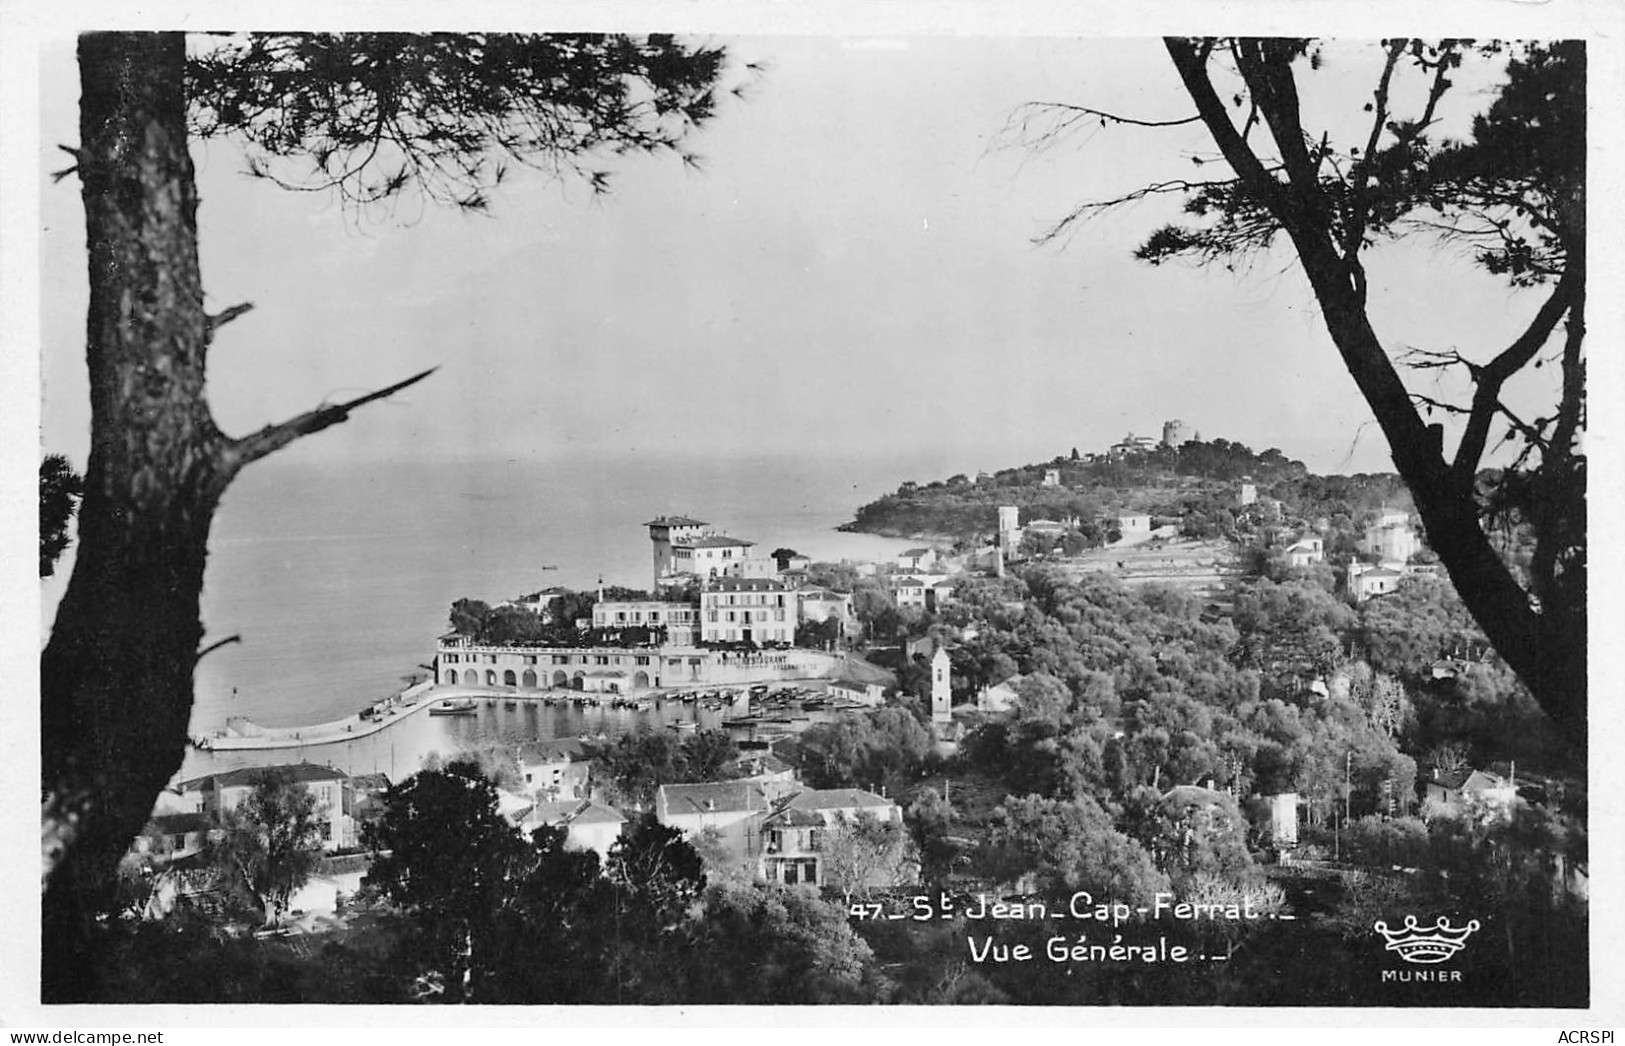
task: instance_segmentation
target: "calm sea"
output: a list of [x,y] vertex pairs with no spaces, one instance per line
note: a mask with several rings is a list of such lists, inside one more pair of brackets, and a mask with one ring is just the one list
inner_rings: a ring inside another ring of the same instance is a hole
[[[213,530],[203,602],[206,643],[238,633],[243,640],[210,653],[198,667],[192,732],[213,732],[236,714],[266,725],[294,725],[338,718],[403,687],[403,678],[431,661],[451,602],[463,596],[494,602],[551,585],[591,589],[598,581],[646,589],[651,584],[652,556],[645,521],[663,513],[694,515],[735,536],[756,542],[764,553],[785,545],[820,560],[882,558],[907,546],[906,542],[834,531],[857,507],[909,478],[937,478],[930,458],[839,461],[776,458],[726,461],[632,457],[598,461],[392,462],[337,466],[271,459],[247,470],[228,491]],[[43,595],[47,624],[62,587],[58,577]]]

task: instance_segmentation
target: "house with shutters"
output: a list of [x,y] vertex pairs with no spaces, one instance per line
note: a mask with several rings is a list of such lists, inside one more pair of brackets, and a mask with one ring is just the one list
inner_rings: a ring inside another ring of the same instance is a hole
[[702,836],[710,838],[733,854],[743,857],[759,852],[761,820],[772,808],[780,793],[771,783],[762,781],[730,781],[724,782],[661,785],[656,791],[655,816],[661,824],[680,830],[691,842]]
[[1390,561],[1379,566],[1356,561],[1349,565],[1347,575],[1347,587],[1350,595],[1356,603],[1362,603],[1373,597],[1394,592],[1408,572],[1404,564]]
[[753,642],[759,645],[790,645],[793,641],[799,610],[796,592],[785,583],[773,578],[749,577],[723,577],[707,582],[701,593],[701,629],[703,641],[709,643],[732,642]]
[[199,810],[216,821],[227,811],[235,810],[269,774],[304,788],[312,795],[324,850],[332,851],[341,848],[351,836],[350,819],[345,810],[345,787],[347,775],[333,768],[305,762],[297,764],[246,768],[213,774],[183,782],[176,787],[182,796],[196,796]]
[[864,814],[883,822],[902,821],[902,810],[893,800],[858,789],[803,789],[791,774],[763,775],[744,781],[660,786],[656,796],[656,816],[661,824],[678,829],[692,842],[704,837],[708,844],[769,881],[790,884],[822,882],[830,828]]
[[516,751],[517,770],[526,794],[546,800],[571,801],[588,798],[591,764],[580,741],[571,738],[522,743]]
[[[853,823],[863,814],[882,822],[902,822],[902,810],[893,800],[858,789],[810,789],[798,793],[777,807],[763,819],[761,832],[763,843],[759,868],[760,876],[768,881],[787,885],[824,883],[831,836],[840,825]],[[891,886],[892,882],[877,881],[866,884],[872,886]]]

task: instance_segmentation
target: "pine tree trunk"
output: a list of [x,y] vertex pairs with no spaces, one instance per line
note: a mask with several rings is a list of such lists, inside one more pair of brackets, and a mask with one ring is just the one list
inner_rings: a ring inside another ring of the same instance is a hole
[[92,407],[91,441],[75,566],[41,662],[42,848],[45,876],[42,991],[47,1000],[82,998],[95,989],[92,929],[119,859],[147,819],[154,799],[184,757],[199,639],[199,601],[211,518],[232,470],[222,463],[223,438],[209,414],[204,392],[207,337],[196,242],[196,189],[186,138],[184,39],[180,34],[87,34],[79,42],[82,95],[79,170],[86,216],[90,292],[87,347]]
[[[1235,127],[1207,72],[1208,52],[1181,39],[1168,39],[1165,45],[1200,115],[1232,169],[1268,207],[1292,241],[1335,346],[1388,441],[1397,470],[1413,496],[1429,540],[1463,602],[1503,660],[1517,673],[1541,707],[1574,742],[1577,757],[1584,762],[1587,736],[1587,676],[1585,612],[1557,613],[1562,608],[1536,607],[1484,532],[1473,475],[1459,475],[1443,456],[1439,432],[1424,424],[1369,320],[1357,251],[1340,253],[1317,168],[1305,145],[1288,50],[1236,52],[1238,66],[1281,152],[1285,182],[1267,170]],[[1583,286],[1583,236],[1564,276]]]

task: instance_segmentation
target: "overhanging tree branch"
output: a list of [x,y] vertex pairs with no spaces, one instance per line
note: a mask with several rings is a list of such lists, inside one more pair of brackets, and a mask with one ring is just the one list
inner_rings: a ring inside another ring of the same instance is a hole
[[[1125,116],[1089,107],[1057,102],[1032,102],[1021,106],[1019,111],[1029,111],[1035,113],[1057,112],[1067,114],[1061,122],[1063,126],[1083,117],[1096,117],[1104,124],[1121,124],[1152,128],[1180,126],[1201,122],[1202,118],[1199,113],[1183,118],[1171,120],[1148,120]],[[1023,127],[1027,126],[1024,119]]]
[[1213,42],[1169,38],[1165,45],[1180,76],[1226,161],[1243,181],[1273,209],[1282,202],[1280,184],[1266,169],[1235,129],[1207,74],[1206,64]]
[[228,471],[233,472],[244,465],[264,457],[302,437],[343,422],[356,408],[392,395],[424,380],[439,368],[435,366],[397,383],[341,404],[320,407],[231,442],[224,452]]
[[1475,384],[1472,411],[1451,468],[1458,482],[1470,482],[1478,468],[1486,445],[1489,428],[1498,409],[1501,388],[1508,379],[1526,365],[1546,342],[1568,307],[1576,286],[1581,282],[1580,266],[1571,264],[1525,331],[1510,345],[1487,364],[1471,368]]
[[1350,176],[1350,215],[1346,223],[1343,247],[1345,257],[1355,258],[1362,244],[1370,208],[1366,190],[1382,133],[1388,122],[1389,91],[1394,71],[1404,50],[1404,40],[1396,40],[1389,43],[1386,61],[1371,103],[1373,114],[1371,125],[1363,152],[1355,164]]
[[217,330],[255,308],[253,302],[244,302],[228,307],[218,314],[205,315],[205,337],[212,340],[213,335]]

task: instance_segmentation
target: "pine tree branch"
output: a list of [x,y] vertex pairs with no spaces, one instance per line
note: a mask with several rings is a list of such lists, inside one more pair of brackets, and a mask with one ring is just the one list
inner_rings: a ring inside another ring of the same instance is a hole
[[392,385],[338,405],[322,406],[277,424],[268,426],[249,436],[231,441],[224,452],[226,471],[231,475],[247,464],[264,457],[302,437],[318,432],[347,420],[352,411],[369,403],[385,398],[416,384],[434,373],[439,367],[433,367]]
[[1243,181],[1272,212],[1279,214],[1285,209],[1280,183],[1265,169],[1264,165],[1234,127],[1209,77],[1206,66],[1212,47],[1212,40],[1197,41],[1169,38],[1164,43],[1180,76],[1226,161]]
[[210,653],[218,649],[231,644],[237,644],[242,642],[242,638],[240,634],[233,634],[210,645],[200,650],[195,656],[195,661],[200,661]]
[[[1180,119],[1160,121],[1138,119],[1088,107],[1058,102],[1030,102],[1019,108],[1034,113],[1057,112],[1067,114],[1059,125],[1064,126],[1084,117],[1097,117],[1102,124],[1116,123],[1153,128],[1180,126],[1200,122],[1203,118],[1199,113]],[[1022,120],[1022,125],[1025,130],[1026,121]],[[1040,137],[1050,137],[1049,133]]]
[[1389,91],[1394,71],[1404,50],[1405,43],[1402,39],[1390,42],[1384,68],[1374,93],[1372,105],[1373,118],[1364,150],[1351,172],[1350,185],[1351,210],[1344,233],[1343,249],[1345,258],[1355,259],[1364,238],[1365,226],[1370,209],[1366,191],[1370,170],[1375,158],[1382,132],[1387,124]]
[[1579,281],[1579,266],[1570,265],[1528,327],[1515,341],[1487,364],[1474,369],[1475,388],[1472,410],[1452,468],[1458,480],[1467,481],[1476,473],[1487,443],[1489,429],[1497,412],[1503,410],[1498,394],[1505,381],[1527,364],[1546,342],[1569,305]]
[[68,146],[59,144],[57,148],[73,157],[75,162],[72,166],[51,173],[52,182],[57,183],[74,174],[80,169],[81,157],[79,150]]
[[254,308],[254,302],[244,302],[226,308],[220,314],[205,315],[205,340],[211,340],[216,331]]

